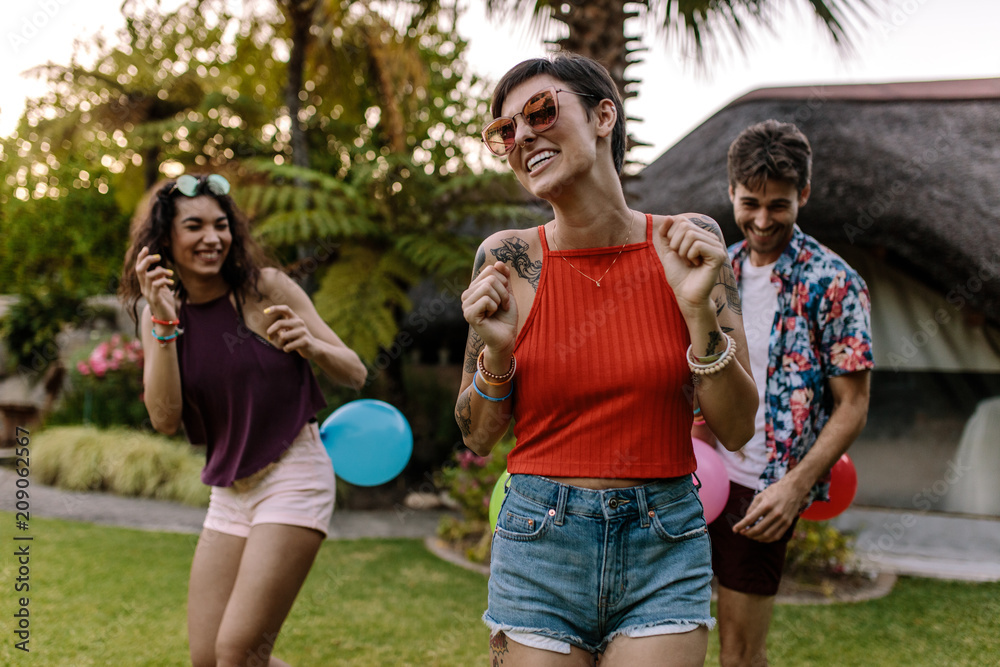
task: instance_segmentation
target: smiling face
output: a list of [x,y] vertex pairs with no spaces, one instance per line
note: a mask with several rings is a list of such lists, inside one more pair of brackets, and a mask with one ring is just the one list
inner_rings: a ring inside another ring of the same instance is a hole
[[189,197],[178,196],[176,200],[176,211],[170,237],[171,250],[175,264],[183,281],[208,282],[223,281],[221,271],[232,243],[232,234],[227,216],[214,197],[208,196]]
[[794,183],[769,179],[760,190],[752,190],[742,184],[730,188],[730,198],[733,204],[735,222],[746,238],[750,249],[750,260],[756,267],[774,263],[788,245],[792,236],[799,208],[804,205],[808,199],[810,189],[808,184],[800,193]]
[[[599,114],[588,115],[580,96],[567,92],[557,93],[559,107],[558,118],[551,127],[540,133],[533,131],[521,114],[527,102],[538,92],[550,87],[560,90],[570,90],[569,85],[549,75],[541,75],[528,79],[511,90],[505,99],[501,110],[503,116],[512,117],[516,114],[515,147],[507,156],[510,165],[522,185],[535,196],[550,200],[571,185],[577,177],[589,171],[597,156],[596,132],[599,122]],[[610,134],[610,128],[603,134]]]

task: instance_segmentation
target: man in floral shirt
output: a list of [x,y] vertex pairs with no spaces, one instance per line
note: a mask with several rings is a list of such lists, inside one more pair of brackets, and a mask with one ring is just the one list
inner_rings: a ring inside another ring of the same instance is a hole
[[862,431],[867,418],[870,372],[872,366],[869,295],[864,281],[846,262],[795,225],[799,209],[806,204],[810,194],[811,150],[808,140],[794,125],[771,120],[746,128],[732,144],[728,153],[729,190],[736,222],[746,239],[729,247],[741,303],[752,368],[760,398],[755,435],[740,452],[721,451],[731,482],[729,503],[709,528],[713,544],[713,564],[719,583],[718,609],[722,667],[767,665],[766,639],[787,545],[799,513],[814,499],[827,500],[829,470]]

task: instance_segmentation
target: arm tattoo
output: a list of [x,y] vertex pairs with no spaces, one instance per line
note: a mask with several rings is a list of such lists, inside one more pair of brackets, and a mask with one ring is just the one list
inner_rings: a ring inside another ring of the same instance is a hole
[[716,349],[719,343],[722,338],[718,331],[713,330],[709,332],[709,340],[704,357],[708,357],[716,354]]
[[738,286],[731,264],[727,261],[722,268],[722,283],[725,289],[726,301],[729,308],[737,315],[742,315],[741,302]]
[[466,356],[464,366],[464,373],[473,374],[477,371],[477,360],[480,353],[484,346],[484,342],[478,334],[470,327],[470,330],[467,342]]
[[[722,280],[719,284],[723,285],[725,289],[726,299],[727,304],[732,311],[738,315],[742,314],[740,297],[737,283],[731,266],[728,262],[721,270]],[[690,219],[700,228],[715,234],[725,245],[725,239],[718,224],[714,220],[707,216],[695,216]],[[718,310],[717,315],[721,313],[721,306]]]
[[725,243],[724,237],[718,224],[711,218],[707,216],[696,216],[691,218],[692,222],[699,227],[714,234]]
[[482,270],[485,264],[486,260],[485,250],[481,247],[480,247],[476,255],[474,263],[473,274],[473,278],[477,277]]
[[472,420],[471,407],[471,390],[466,390],[459,398],[457,402],[455,414],[457,423],[464,437],[468,437],[471,433]]
[[528,244],[518,237],[510,237],[502,241],[503,247],[490,250],[497,260],[510,264],[521,278],[527,279],[536,292],[537,291],[542,265],[542,261],[531,262],[528,255]]

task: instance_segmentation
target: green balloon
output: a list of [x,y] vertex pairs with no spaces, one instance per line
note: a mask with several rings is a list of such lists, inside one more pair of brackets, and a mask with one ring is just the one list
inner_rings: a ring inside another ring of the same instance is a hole
[[489,518],[491,531],[495,530],[500,510],[506,494],[506,483],[510,476],[506,469],[498,479],[493,489],[489,507]]

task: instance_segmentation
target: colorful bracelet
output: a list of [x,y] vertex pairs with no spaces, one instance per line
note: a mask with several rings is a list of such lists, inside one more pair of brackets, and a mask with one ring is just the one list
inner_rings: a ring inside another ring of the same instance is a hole
[[698,363],[697,358],[693,354],[692,346],[689,346],[687,353],[689,367],[692,373],[697,376],[703,376],[715,374],[723,370],[731,361],[735,354],[736,344],[733,338],[727,333],[723,333],[727,341],[727,346],[721,355],[714,361],[708,364]]
[[151,320],[154,324],[174,326],[181,324],[179,319],[169,320],[161,320],[155,317],[156,316],[151,316]]
[[516,371],[516,359],[512,353],[511,358],[511,364],[507,372],[503,375],[499,375],[489,372],[485,367],[484,363],[485,347],[480,353],[477,359],[477,369],[485,383],[492,386],[499,386],[507,383],[511,381]]
[[491,402],[502,402],[512,396],[514,390],[512,385],[510,392],[505,396],[501,398],[492,397],[486,394],[481,390],[480,390],[476,384],[476,375],[481,377],[478,369],[473,381],[472,386],[473,388],[479,396]]
[[183,329],[178,328],[172,333],[166,336],[160,336],[156,334],[155,326],[151,328],[151,334],[156,340],[160,342],[160,347],[166,347],[166,344],[174,340],[184,333]]

